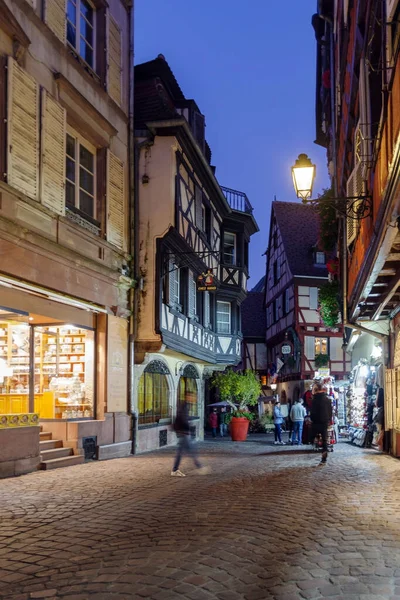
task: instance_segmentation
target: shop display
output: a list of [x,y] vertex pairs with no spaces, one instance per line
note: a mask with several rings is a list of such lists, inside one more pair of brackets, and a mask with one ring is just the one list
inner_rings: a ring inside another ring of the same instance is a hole
[[[76,419],[93,417],[94,397],[94,332],[71,325],[37,326],[30,324],[25,316],[10,318],[2,320],[0,315],[0,414],[13,414],[28,413],[29,407],[30,384],[34,386],[34,410],[41,418],[56,419]],[[31,353],[32,341],[35,346]]]

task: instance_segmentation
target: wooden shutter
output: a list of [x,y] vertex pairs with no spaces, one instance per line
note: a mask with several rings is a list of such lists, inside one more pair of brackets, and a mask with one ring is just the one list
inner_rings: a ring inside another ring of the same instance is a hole
[[330,360],[333,361],[343,361],[343,352],[342,347],[343,341],[341,337],[331,337],[330,339],[329,337],[330,345],[329,352]]
[[[66,40],[66,0],[45,0],[44,5],[44,21],[57,37],[65,44]],[[79,18],[79,14],[77,14],[77,18]]]
[[10,56],[8,62],[8,169],[7,182],[13,187],[21,191],[34,200],[38,200],[38,159],[39,145],[38,86],[35,80],[18,65]]
[[200,187],[196,185],[195,188],[195,225],[201,230],[203,230],[202,215],[202,191]]
[[315,310],[317,310],[318,306],[318,288],[314,287],[310,287],[309,290],[309,308]]
[[116,157],[111,151],[108,151],[107,160],[107,241],[122,250],[124,246],[124,166],[121,160]]
[[169,272],[168,274],[169,278],[169,292],[168,296],[169,300],[169,305],[173,307],[176,305],[176,291],[178,272],[177,266],[176,266],[174,257],[170,257],[168,264],[168,268]]
[[304,350],[306,358],[313,360],[314,360],[315,356],[315,338],[310,336],[305,336],[304,339]]
[[207,327],[210,325],[210,296],[209,292],[204,292],[204,326]]
[[47,91],[43,90],[42,95],[42,139],[41,190],[41,202],[47,207],[61,215],[65,215],[65,155],[66,133],[66,111]]
[[112,99],[119,105],[121,104],[121,81],[122,69],[121,64],[122,54],[121,31],[117,24],[115,22],[111,16],[109,19],[108,46],[108,92]]
[[193,272],[189,270],[188,281],[188,285],[189,307],[189,316],[191,317],[195,316],[196,312],[196,287]]

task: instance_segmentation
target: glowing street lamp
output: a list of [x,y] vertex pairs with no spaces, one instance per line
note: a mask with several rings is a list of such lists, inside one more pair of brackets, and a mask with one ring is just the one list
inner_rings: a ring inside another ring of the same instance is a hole
[[316,172],[316,166],[311,161],[309,157],[305,154],[300,154],[295,162],[294,166],[292,168],[292,173],[294,186],[297,197],[302,199],[305,203],[312,195],[312,190]]

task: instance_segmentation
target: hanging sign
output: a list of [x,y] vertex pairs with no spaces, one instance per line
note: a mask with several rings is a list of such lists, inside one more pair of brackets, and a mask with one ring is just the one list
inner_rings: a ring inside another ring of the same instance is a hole
[[282,345],[281,349],[281,353],[284,355],[288,355],[292,353],[292,349],[291,344],[287,343],[286,343]]
[[216,291],[217,289],[216,281],[211,269],[209,269],[205,272],[201,273],[197,278],[197,291]]

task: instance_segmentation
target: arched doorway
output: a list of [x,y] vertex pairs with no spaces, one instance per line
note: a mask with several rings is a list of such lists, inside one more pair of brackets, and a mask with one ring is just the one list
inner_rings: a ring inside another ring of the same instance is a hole
[[178,406],[184,402],[187,402],[188,406],[188,411],[189,417],[198,417],[198,400],[199,398],[197,380],[199,379],[199,375],[196,369],[193,365],[186,365],[179,380],[177,404]]
[[158,423],[161,419],[167,419],[171,417],[170,410],[168,376],[170,376],[169,370],[165,363],[159,360],[154,360],[147,365],[139,380],[138,387],[138,417],[139,425],[144,424]]

